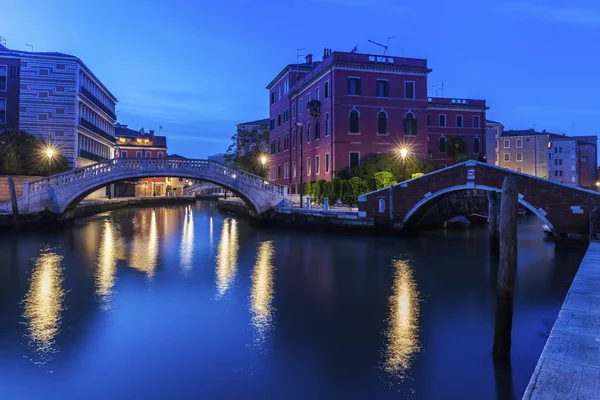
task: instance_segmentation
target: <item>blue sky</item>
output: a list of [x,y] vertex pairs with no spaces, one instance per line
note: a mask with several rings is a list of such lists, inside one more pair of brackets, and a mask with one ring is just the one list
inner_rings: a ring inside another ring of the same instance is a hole
[[429,85],[445,83],[444,97],[486,98],[490,107],[487,118],[502,122],[507,129],[545,129],[555,132],[597,135],[599,131],[595,118],[599,112],[600,79],[598,75],[600,32],[600,5],[594,0],[513,0],[432,0],[425,2],[408,2],[397,0],[305,0],[298,2],[229,0],[207,1],[103,0],[99,2],[67,0],[2,0],[0,11],[0,32],[10,48],[27,50],[26,42],[37,51],[61,51],[79,56],[118,98],[118,120],[135,128],[157,129],[161,125],[168,138],[170,152],[198,158],[226,150],[237,123],[268,117],[268,95],[265,87],[284,65],[296,61],[296,48],[306,48],[320,58],[324,47],[348,52],[357,44],[359,52],[377,53],[381,50],[366,40],[385,42],[387,37],[398,36],[390,42],[391,54],[427,58],[434,72],[429,75]]

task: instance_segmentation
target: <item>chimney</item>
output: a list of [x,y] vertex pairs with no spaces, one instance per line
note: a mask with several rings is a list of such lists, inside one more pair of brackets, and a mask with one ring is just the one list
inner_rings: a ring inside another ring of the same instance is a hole
[[308,64],[312,64],[313,60],[312,59],[313,55],[311,54],[307,54],[305,58],[305,62]]
[[150,135],[154,135],[155,131],[154,129],[151,129],[149,132]]

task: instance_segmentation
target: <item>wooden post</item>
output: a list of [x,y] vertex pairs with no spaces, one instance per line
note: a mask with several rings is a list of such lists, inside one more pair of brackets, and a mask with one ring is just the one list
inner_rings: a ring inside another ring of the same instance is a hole
[[20,223],[18,210],[18,206],[15,187],[14,182],[13,176],[9,176],[8,179],[9,189],[11,200],[12,208],[12,212],[13,216],[12,217],[14,226],[17,231],[20,231]]
[[493,361],[509,361],[510,357],[514,286],[517,262],[517,216],[518,194],[515,176],[507,176],[504,180],[501,197],[499,233],[500,237],[500,254],[497,284],[497,299],[493,348]]
[[499,239],[498,224],[500,209],[499,193],[494,191],[487,192],[488,200],[488,209],[489,213],[488,218],[489,242],[489,246],[490,256],[497,257],[499,254]]

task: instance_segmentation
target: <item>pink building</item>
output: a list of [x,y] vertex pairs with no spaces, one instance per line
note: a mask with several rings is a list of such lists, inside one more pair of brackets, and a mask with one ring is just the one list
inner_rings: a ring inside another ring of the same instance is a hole
[[456,135],[463,136],[470,153],[485,155],[485,100],[427,98],[427,74],[432,71],[427,67],[427,60],[331,51],[325,48],[322,61],[313,61],[312,55],[307,55],[305,64],[288,64],[268,86],[270,103],[271,179],[281,184],[290,185],[290,193],[298,193],[299,183],[322,179],[331,180],[336,170],[356,166],[366,157],[377,154],[397,151],[400,146],[409,146],[412,155],[424,159],[429,157],[442,167],[451,163],[443,145],[449,136]]

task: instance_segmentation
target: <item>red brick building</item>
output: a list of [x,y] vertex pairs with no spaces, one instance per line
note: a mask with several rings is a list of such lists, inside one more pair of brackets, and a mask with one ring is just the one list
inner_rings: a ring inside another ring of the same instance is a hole
[[449,135],[462,136],[467,146],[469,155],[485,156],[485,116],[487,107],[484,100],[429,98],[427,94],[427,75],[431,70],[424,59],[372,55],[324,50],[322,61],[313,61],[312,54],[306,57],[305,63],[287,65],[268,86],[270,107],[271,172],[269,177],[278,183],[289,185],[291,193],[298,193],[301,174],[303,182],[323,179],[331,181],[336,170],[357,165],[366,157],[380,153],[395,152],[402,146],[409,146],[410,155],[424,159],[430,158],[440,166],[450,165],[451,160],[446,154],[446,142]]

